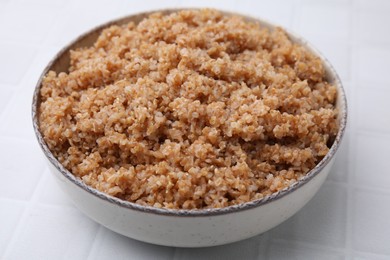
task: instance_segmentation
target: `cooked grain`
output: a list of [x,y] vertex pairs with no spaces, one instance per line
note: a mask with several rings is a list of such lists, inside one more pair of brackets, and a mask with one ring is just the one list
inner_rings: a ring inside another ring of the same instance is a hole
[[301,46],[293,43],[282,29],[272,31],[238,17],[228,17],[215,10],[182,11],[166,15],[157,12],[138,24],[131,23],[121,26],[114,25],[104,30],[92,47],[72,50],[69,71],[57,74],[52,71],[46,75],[41,88],[40,129],[51,151],[66,168],[89,185],[112,196],[145,205],[175,209],[219,208],[258,199],[287,187],[304,176],[326,155],[338,129],[335,106],[336,88],[325,80],[323,64],[320,59]]

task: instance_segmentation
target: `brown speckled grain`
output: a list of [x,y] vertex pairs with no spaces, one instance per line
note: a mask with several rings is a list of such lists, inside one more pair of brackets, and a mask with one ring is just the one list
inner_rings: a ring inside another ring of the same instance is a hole
[[336,88],[324,80],[324,70],[320,60],[302,47],[292,43],[281,29],[270,32],[256,24],[247,22],[238,17],[227,17],[214,10],[184,11],[168,15],[154,14],[137,25],[113,26],[104,30],[92,47],[72,51],[69,73],[48,72],[41,88],[40,129],[49,148],[63,165],[87,184],[116,197],[141,204],[176,209],[209,208],[223,207],[260,198],[287,187],[302,177],[325,156],[338,129],[335,110]]

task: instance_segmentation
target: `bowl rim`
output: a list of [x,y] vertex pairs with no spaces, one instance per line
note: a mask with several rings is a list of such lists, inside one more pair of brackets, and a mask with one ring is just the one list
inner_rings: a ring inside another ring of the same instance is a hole
[[183,217],[208,217],[218,215],[222,215],[256,208],[277,200],[293,192],[303,186],[320,173],[325,166],[331,161],[339,147],[345,132],[348,113],[346,95],[339,76],[327,58],[310,43],[290,30],[270,22],[261,18],[254,17],[250,15],[215,9],[226,15],[231,15],[243,17],[246,21],[254,21],[272,30],[278,27],[282,28],[293,41],[303,46],[322,60],[328,79],[337,87],[337,101],[339,104],[339,119],[340,123],[338,132],[330,149],[324,158],[302,178],[293,184],[275,193],[269,195],[262,198],[239,204],[221,208],[193,209],[189,210],[183,209],[171,209],[142,205],[117,198],[102,192],[85,184],[81,179],[76,177],[61,164],[50,151],[39,130],[38,115],[40,100],[40,90],[43,78],[56,62],[61,57],[67,53],[73,45],[92,34],[98,32],[107,27],[117,24],[122,24],[129,19],[138,16],[146,17],[155,12],[162,12],[166,14],[184,10],[200,10],[203,8],[169,8],[136,13],[117,18],[96,26],[80,35],[65,46],[52,58],[41,74],[34,90],[32,105],[32,119],[34,131],[41,149],[51,164],[69,181],[81,189],[93,196],[112,204],[131,210],[147,213],[170,216]]

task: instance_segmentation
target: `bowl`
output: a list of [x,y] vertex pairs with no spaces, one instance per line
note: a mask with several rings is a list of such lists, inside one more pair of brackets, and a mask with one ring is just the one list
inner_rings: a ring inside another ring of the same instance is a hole
[[[294,184],[278,192],[264,198],[224,208],[193,210],[176,210],[144,206],[113,197],[99,191],[87,185],[73,175],[59,163],[50,151],[39,130],[38,123],[38,109],[40,102],[40,89],[43,78],[50,69],[59,72],[65,72],[69,66],[69,50],[85,46],[90,46],[96,40],[102,29],[115,24],[119,25],[132,21],[137,23],[155,11],[132,15],[106,23],[85,33],[62,49],[50,62],[44,70],[35,88],[32,107],[33,126],[38,142],[44,153],[51,171],[56,177],[58,184],[62,189],[73,201],[76,207],[92,219],[106,227],[125,236],[142,241],[160,245],[180,247],[200,247],[221,245],[245,239],[264,232],[278,225],[289,218],[304,206],[316,193],[325,180],[332,166],[346,127],[347,113],[346,97],[339,77],[327,59],[306,41],[300,37],[286,30],[291,40],[304,46],[322,59],[326,72],[327,80],[336,86],[338,93],[336,105],[339,111],[339,130],[334,142],[326,156],[303,178]],[[268,22],[255,18],[240,15],[249,21],[255,21],[273,30],[276,26]],[[180,9],[159,10],[167,15]],[[228,12],[221,12],[227,15],[239,15]]]

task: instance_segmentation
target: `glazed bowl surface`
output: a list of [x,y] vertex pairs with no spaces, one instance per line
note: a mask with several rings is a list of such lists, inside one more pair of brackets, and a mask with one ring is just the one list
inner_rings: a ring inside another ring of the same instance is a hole
[[[95,221],[112,230],[123,235],[142,241],[160,245],[182,247],[200,247],[221,245],[245,239],[264,232],[278,225],[290,217],[303,207],[316,193],[325,180],[332,166],[346,128],[347,112],[346,96],[339,77],[327,59],[305,40],[289,31],[285,30],[292,41],[304,46],[322,59],[325,68],[327,80],[336,86],[338,92],[336,106],[339,112],[339,130],[334,142],[327,155],[302,179],[285,189],[264,198],[224,208],[193,210],[176,210],[144,206],[113,197],[99,191],[87,185],[63,167],[50,151],[39,130],[38,117],[38,108],[40,104],[40,90],[44,76],[51,70],[58,72],[67,72],[70,63],[69,50],[81,47],[91,46],[103,29],[111,25],[120,25],[132,21],[136,24],[155,11],[132,15],[106,23],[91,30],[82,35],[62,49],[45,68],[36,86],[34,94],[32,108],[33,125],[39,143],[47,159],[48,164],[59,185],[69,196],[80,210]],[[272,30],[277,26],[259,19],[227,12],[222,12],[226,15],[239,15],[250,21],[255,21]],[[166,14],[184,9],[158,10]]]

